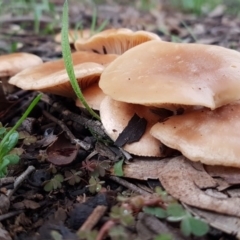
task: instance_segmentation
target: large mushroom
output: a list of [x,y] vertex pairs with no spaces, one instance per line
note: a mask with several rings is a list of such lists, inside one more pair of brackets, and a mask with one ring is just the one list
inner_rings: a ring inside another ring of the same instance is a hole
[[240,53],[237,51],[218,46],[195,44],[174,43],[159,41],[149,41],[133,48],[129,50],[120,56],[106,68],[101,76],[99,84],[104,93],[119,101],[158,107],[167,104],[189,105],[194,106],[204,106],[213,109],[240,99],[240,83],[239,79],[240,73]]
[[[62,59],[51,62],[48,62],[38,66],[27,69],[19,73],[10,79],[9,83],[17,86],[20,88],[27,90],[38,90],[44,92],[56,94],[63,96],[75,98],[75,94],[71,86],[68,76],[66,72],[64,63],[63,59]],[[103,70],[107,64],[115,59],[118,55],[100,55],[95,53],[83,52],[77,52],[72,54],[73,63],[76,77],[82,89],[86,88],[92,84],[98,82],[100,76]]]
[[133,32],[132,30],[125,28],[118,29],[109,29],[101,32],[94,35],[88,39],[78,39],[75,43],[75,47],[77,51],[90,51],[95,52],[101,54],[117,54],[121,55],[126,51],[133,47],[148,41],[155,40],[161,40],[159,36],[153,33],[145,31],[141,31]]
[[238,131],[240,128],[240,101],[223,106],[212,111],[209,109],[203,109],[176,116],[173,116],[164,122],[158,123],[151,128],[151,134],[156,138],[169,147],[176,149],[182,152],[183,155],[193,161],[199,161],[208,165],[219,165],[236,167],[240,168],[240,149],[239,145],[240,141],[240,132]]

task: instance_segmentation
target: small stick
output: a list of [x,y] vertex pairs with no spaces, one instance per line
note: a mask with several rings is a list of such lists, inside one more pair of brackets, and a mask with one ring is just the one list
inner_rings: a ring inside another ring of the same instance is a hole
[[103,138],[108,138],[108,137],[104,131],[103,127],[100,121],[92,120],[88,120],[90,119],[81,116],[77,114],[73,113],[66,109],[63,105],[58,102],[54,102],[50,97],[44,94],[40,100],[46,103],[52,107],[57,111],[62,114],[64,119],[67,120],[71,120],[76,122],[85,127],[90,129],[92,131],[99,136]]
[[112,220],[107,221],[104,225],[103,225],[98,233],[96,240],[103,240],[106,236],[111,228],[115,226],[115,222]]
[[91,145],[85,142],[75,138],[75,137],[70,130],[63,122],[59,120],[49,113],[47,111],[43,110],[43,115],[60,126],[65,133],[66,133],[70,140],[72,144],[74,143],[78,145],[82,148],[87,151],[88,150],[91,148]]
[[10,184],[14,182],[16,178],[14,177],[8,177],[0,179],[0,187],[3,185]]
[[131,190],[145,196],[153,195],[144,190],[131,183],[130,183],[127,181],[123,179],[116,176],[110,176],[109,178],[114,181],[126,187]]
[[77,234],[77,236],[78,234],[79,236],[82,231],[88,231],[92,230],[94,226],[95,226],[105,213],[107,209],[107,207],[102,205],[98,205],[100,206],[97,206],[81,227],[78,231]]
[[21,184],[27,177],[30,174],[35,170],[35,167],[33,166],[29,166],[21,175],[17,177],[14,183],[14,188],[10,190],[8,190],[6,195],[7,195],[9,199],[10,199],[13,194]]
[[0,222],[16,215],[17,215],[22,212],[22,210],[18,210],[18,211],[9,212],[5,214],[0,215]]

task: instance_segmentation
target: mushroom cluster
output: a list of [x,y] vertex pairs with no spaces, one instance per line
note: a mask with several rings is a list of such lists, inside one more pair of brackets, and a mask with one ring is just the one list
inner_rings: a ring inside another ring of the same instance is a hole
[[[137,45],[147,41],[156,40],[160,40],[157,34],[141,31],[134,32],[128,29],[110,29],[91,36],[88,30],[83,32],[83,36],[78,32],[77,36],[78,38],[75,42],[76,52],[72,53],[73,66],[77,80],[90,107],[99,111],[100,103],[105,96],[105,95],[99,87],[98,84],[99,78],[106,66],[119,57],[120,54]],[[75,99],[76,97],[71,85],[65,68],[63,59],[44,63],[42,65],[26,69],[27,70],[22,71],[10,79],[9,83],[25,90],[37,90],[48,93],[51,93]],[[80,101],[76,99],[76,106],[83,107]],[[69,31],[69,39],[73,36],[75,32]],[[59,35],[55,40],[59,41]]]
[[[107,134],[116,142],[135,114],[147,122],[139,140],[124,143],[123,148],[134,155],[165,157],[168,149],[176,149],[192,161],[198,161],[210,165],[220,165],[240,167],[238,144],[240,140],[240,134],[236,130],[240,124],[238,120],[240,116],[240,53],[236,51],[217,46],[198,44],[170,43],[162,41],[156,34],[143,31],[134,32],[128,29],[110,29],[89,37],[81,37],[74,42],[77,52],[72,54],[75,73],[79,84],[87,101],[92,108],[99,110],[102,122]],[[53,62],[49,62],[21,71],[10,79],[10,83],[24,89],[41,91],[56,94],[75,99],[75,95],[70,84],[62,59]],[[76,99],[76,104],[81,107],[81,103]],[[130,134],[134,134],[134,127]]]
[[[126,125],[126,117],[128,121],[132,115],[136,113],[146,118],[149,124],[144,135],[156,138],[159,142],[150,142],[150,148],[156,143],[159,148],[157,156],[161,156],[162,145],[178,150],[185,156],[193,161],[198,161],[210,165],[219,165],[240,167],[240,134],[238,130],[240,126],[240,53],[236,51],[217,46],[196,44],[173,43],[161,41],[150,41],[130,49],[112,62],[102,73],[99,83],[100,89],[112,99],[105,99],[100,107],[100,113],[104,127],[109,135],[114,139],[124,128],[121,124]],[[152,112],[162,108],[177,111],[163,120],[159,114],[151,118]],[[155,156],[154,150],[150,150],[149,156]],[[147,156],[145,146],[140,150]],[[125,148],[131,152],[130,145]],[[108,107],[111,111],[106,113]],[[116,114],[121,116],[117,119]]]

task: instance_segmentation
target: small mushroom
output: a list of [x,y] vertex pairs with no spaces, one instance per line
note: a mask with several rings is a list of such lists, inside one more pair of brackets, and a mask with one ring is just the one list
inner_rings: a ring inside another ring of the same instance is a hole
[[[9,83],[17,86],[20,88],[27,90],[39,90],[39,91],[51,93],[63,96],[75,98],[75,94],[71,86],[68,76],[66,72],[64,63],[63,59],[62,59],[51,62],[48,62],[38,66],[27,69],[19,73],[10,79]],[[101,55],[93,53],[83,52],[77,52],[72,54],[73,63],[76,77],[82,89],[86,88],[90,85],[94,83],[98,82],[100,76],[103,70],[107,64],[115,59],[118,55]]]
[[162,146],[161,142],[150,135],[150,128],[156,123],[157,123],[160,118],[159,116],[151,112],[148,108],[144,106],[116,101],[107,96],[105,97],[100,106],[100,112],[101,120],[106,132],[111,139],[115,141],[119,135],[124,129],[128,124],[128,123],[135,113],[140,117],[147,119],[147,126],[145,132],[139,141],[130,144],[126,144],[123,148],[130,153],[141,156],[152,156],[157,157],[163,156]]
[[158,139],[167,146],[181,151],[184,156],[193,161],[199,161],[208,165],[219,165],[236,167],[240,168],[240,149],[239,145],[240,141],[240,101],[218,108],[212,111],[209,109],[203,109],[176,116],[173,116],[164,122],[158,123],[153,126],[150,131],[153,136]]
[[223,47],[210,45],[196,44],[173,43],[153,40],[139,45],[129,50],[120,56],[105,69],[100,79],[99,85],[105,94],[110,96],[117,101],[122,101],[130,103],[159,107],[170,104],[198,106],[204,106],[213,109],[240,99],[240,83],[239,79],[240,73],[240,53]]
[[13,54],[8,54],[0,56],[0,79],[3,83],[4,92],[12,92],[12,89],[14,87],[8,84],[8,79],[24,69],[41,64],[42,64],[42,59],[39,57],[33,54],[27,53],[11,53]]
[[[69,43],[72,44],[78,39],[87,39],[91,37],[91,33],[90,29],[79,30],[71,29],[68,31],[68,35]],[[56,41],[54,42],[61,43],[62,39],[61,37],[61,33],[59,33],[57,34],[56,35],[54,39]]]
[[119,29],[109,29],[101,32],[94,35],[88,39],[78,39],[75,43],[75,47],[77,51],[90,51],[95,52],[101,54],[118,54],[120,55],[129,49],[144,42],[152,40],[161,40],[159,36],[153,33],[145,31],[141,31],[133,32],[132,30],[125,28],[121,28]]

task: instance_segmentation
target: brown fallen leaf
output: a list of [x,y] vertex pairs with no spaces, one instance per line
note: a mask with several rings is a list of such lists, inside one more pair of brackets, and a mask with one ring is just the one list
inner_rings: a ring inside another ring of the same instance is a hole
[[229,167],[217,166],[213,166],[205,165],[204,167],[208,174],[213,177],[218,177],[224,179],[228,184],[232,185],[236,184],[240,184],[240,169],[238,168]]
[[170,159],[166,159],[146,160],[142,159],[138,160],[136,159],[130,164],[124,166],[124,177],[134,178],[144,180],[151,178],[154,179],[158,178],[167,192],[175,198],[186,204],[200,208],[234,216],[240,216],[240,198],[232,197],[234,198],[228,198],[225,196],[222,198],[210,196],[200,188],[215,188],[218,186],[214,179],[203,170],[200,167],[192,166],[190,161],[182,156],[181,156]]
[[[164,167],[168,161],[168,159],[162,159],[164,160],[159,159],[151,160],[148,158],[142,158],[140,159],[134,159],[130,164],[124,165],[124,177],[126,177],[143,180],[152,179],[158,179],[158,173],[159,169]],[[136,170],[137,168],[137,172]]]
[[47,148],[46,152],[47,156],[47,160],[52,163],[56,165],[66,165],[72,162],[76,157],[78,152],[79,146],[77,145],[72,145],[70,141],[63,135],[65,134],[60,134],[55,142]]
[[[159,178],[163,186],[170,195],[183,202],[192,206],[225,214],[240,217],[240,198],[219,198],[213,197],[208,195],[204,192],[196,185],[195,180],[199,172],[191,166],[186,158],[182,156],[171,159],[162,169],[159,169]],[[207,176],[207,173],[204,175]]]

